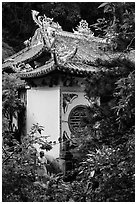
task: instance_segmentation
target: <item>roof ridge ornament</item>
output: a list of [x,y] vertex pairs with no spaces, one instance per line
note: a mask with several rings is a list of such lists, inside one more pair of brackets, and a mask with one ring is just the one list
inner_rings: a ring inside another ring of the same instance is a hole
[[34,10],[32,10],[32,17],[35,23],[40,27],[36,29],[36,30],[33,37],[30,39],[25,41],[24,44],[27,46],[31,46],[33,47],[38,45],[44,43],[48,49],[51,49],[52,45],[53,46],[55,39],[55,32],[62,30],[61,26],[57,23],[53,22],[53,18],[46,17],[45,14],[43,16],[39,16],[39,12]]
[[53,18],[46,17],[45,13],[43,16],[38,16],[39,14],[40,13],[34,10],[32,10],[32,17],[35,23],[41,28],[45,27],[44,28],[46,29],[50,27],[58,30],[62,30],[62,28],[59,24],[58,21],[56,24],[53,20]]
[[46,17],[45,14],[42,16],[38,16],[39,14],[39,12],[32,10],[32,15],[33,19],[35,22],[39,27],[35,32],[35,33],[31,41],[32,43],[36,38],[37,42],[37,46],[39,42],[40,44],[41,42],[42,37],[45,44],[50,50],[50,51],[52,55],[53,60],[54,58],[55,64],[56,64],[61,61],[63,63],[65,63],[75,55],[77,51],[77,45],[74,47],[72,51],[68,50],[66,54],[65,52],[63,56],[59,56],[57,51],[54,45],[56,34],[58,32],[62,31],[62,30],[61,26],[57,23],[53,22],[53,18]]
[[39,13],[38,11],[32,10],[32,17],[34,21],[38,26],[42,28],[42,24],[40,20],[40,15],[37,19],[37,17]]
[[94,34],[90,29],[87,21],[82,19],[79,23],[79,24],[76,28],[76,30],[73,29],[74,34],[81,35],[88,37],[93,37],[94,35]]
[[38,26],[38,27],[35,32],[33,37],[25,41],[24,44],[28,47],[32,47],[36,46],[40,44],[44,44],[45,47],[50,51],[55,62],[56,65],[60,60],[62,63],[66,63],[69,59],[73,58],[76,53],[78,48],[77,47],[78,42],[74,44],[76,44],[76,46],[70,51],[69,49],[66,54],[65,52],[63,55],[64,56],[59,56],[58,50],[56,50],[55,43],[54,44],[56,37],[56,33],[60,33],[62,30],[61,26],[53,21],[53,18],[46,17],[45,14],[42,16],[39,15],[39,12],[32,10],[32,17],[34,21]]
[[38,44],[44,42],[42,43],[46,44],[47,48],[50,49],[51,49],[52,46],[54,42],[55,38],[55,33],[54,35],[52,34],[56,31],[55,30],[54,28],[51,28],[51,26],[53,19],[51,18],[46,17],[45,15],[43,16],[38,16],[39,14],[40,13],[34,10],[32,10],[32,17],[34,21],[39,27],[35,32],[34,36],[33,37],[31,45],[32,44],[36,44],[32,42],[36,41],[35,40],[35,38],[38,46]]

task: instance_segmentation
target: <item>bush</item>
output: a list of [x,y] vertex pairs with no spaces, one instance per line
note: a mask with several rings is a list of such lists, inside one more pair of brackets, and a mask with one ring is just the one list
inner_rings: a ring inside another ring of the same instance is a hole
[[2,182],[2,190],[3,188],[2,194],[2,198],[4,202],[14,202],[18,201],[19,202],[24,201],[22,202],[29,201],[31,198],[31,202],[34,198],[33,196],[33,192],[35,189],[33,183],[36,179],[37,174],[36,169],[37,169],[36,156],[37,151],[36,150],[33,145],[36,143],[43,145],[44,144],[46,150],[48,147],[48,150],[52,148],[52,146],[47,142],[46,141],[47,136],[38,135],[37,133],[42,131],[43,127],[36,124],[37,125],[33,125],[32,130],[31,128],[30,134],[23,138],[22,142],[20,145],[15,139],[15,143],[13,147],[12,145],[12,149],[7,146],[3,146],[3,155]]

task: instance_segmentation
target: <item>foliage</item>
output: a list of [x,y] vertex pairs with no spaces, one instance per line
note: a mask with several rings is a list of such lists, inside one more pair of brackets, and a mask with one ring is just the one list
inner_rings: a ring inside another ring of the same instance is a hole
[[[102,64],[104,68],[98,74],[94,74],[85,80],[86,89],[85,90],[92,104],[87,108],[86,117],[83,122],[86,124],[86,131],[77,135],[78,147],[73,150],[73,154],[78,161],[75,169],[78,173],[75,181],[72,182],[71,187],[76,186],[71,197],[74,201],[97,202],[134,202],[135,198],[135,143],[134,139],[135,133],[134,131],[135,127],[135,75],[134,71],[135,65],[132,61],[123,58],[115,58],[117,59],[108,62],[104,61],[98,61],[98,63]],[[98,98],[95,97],[100,97],[100,106],[98,103]]]
[[[127,150],[127,145],[121,147],[120,144],[118,148],[109,147],[103,144],[102,148],[96,149],[96,151],[89,151],[88,157],[86,161],[82,163],[81,168],[82,179],[83,183],[86,182],[88,189],[86,196],[91,201],[104,202],[108,201],[115,202],[121,202],[134,201],[134,173],[133,169],[134,163],[133,157],[134,155],[130,153],[129,155],[126,153],[130,151]],[[132,167],[131,169],[131,165],[133,165]]]
[[51,143],[50,145],[50,142],[47,142],[47,138],[50,136],[46,135],[42,135],[42,131],[44,130],[44,127],[39,125],[38,122],[37,124],[33,124],[33,125],[30,131],[29,136],[29,137],[27,136],[23,138],[23,141],[25,145],[28,143],[28,145],[32,147],[33,149],[34,144],[39,144],[42,149],[46,149],[44,150],[48,151],[52,149]]
[[[93,97],[100,96],[100,107],[95,103],[91,103],[91,107],[87,109],[88,113],[85,122],[89,130],[90,135],[87,137],[83,136],[85,140],[84,144],[88,144],[87,149],[88,153],[82,164],[79,168],[82,172],[81,179],[89,185],[86,197],[92,201],[99,201],[104,202],[109,201],[114,202],[118,201],[119,202],[133,202],[135,198],[135,194],[134,190],[135,186],[135,180],[134,176],[135,172],[135,149],[134,145],[135,111],[135,82],[134,63],[129,60],[128,62],[126,58],[122,59],[118,59],[108,63],[103,62],[103,66],[106,67],[105,71],[102,70],[97,74],[86,80],[86,89],[87,95],[90,99]],[[90,174],[95,171],[94,175],[90,180]],[[112,67],[112,64],[117,64],[117,66]]]
[[3,60],[14,54],[14,51],[12,47],[11,47],[6,43],[2,42],[2,60],[5,61]]
[[[29,136],[24,137],[21,144],[16,143],[16,147],[15,145],[11,152],[9,148],[7,149],[3,148],[3,174],[2,172],[3,178],[2,188],[3,190],[3,202],[44,202],[55,201],[57,202],[68,201],[71,196],[72,190],[71,184],[64,182],[62,174],[49,177],[49,182],[47,188],[45,188],[41,185],[36,185],[37,177],[37,152],[34,146],[35,143],[38,143],[40,145],[44,143],[47,147],[49,151],[49,144],[46,140],[47,136],[38,135],[43,131],[43,127],[38,125],[39,124],[34,124],[31,129]],[[52,148],[50,145],[50,149]],[[44,138],[44,140],[41,139]]]
[[25,137],[22,139],[22,143],[20,145],[16,140],[12,149],[10,148],[6,145],[3,146],[3,171],[2,175],[3,181],[3,201],[12,202],[21,201],[25,202],[26,201],[33,198],[34,201],[33,192],[32,196],[28,190],[29,188],[31,190],[35,189],[33,183],[36,179],[37,174],[36,170],[37,168],[37,164],[36,160],[37,156],[37,151],[34,145],[36,143],[40,145],[44,144],[46,150],[50,150],[52,147],[47,141],[48,136],[44,136],[40,134],[43,129],[43,127],[38,125],[39,124],[34,124],[31,129],[30,134]]
[[23,105],[21,101],[18,97],[18,90],[20,87],[20,86],[24,84],[16,74],[10,74],[4,73],[2,79],[2,94],[3,104],[2,102],[3,110],[3,114],[6,118],[10,118],[10,114],[12,113],[16,118],[15,112],[19,110]]
[[134,124],[135,114],[135,76],[134,72],[135,71],[131,72],[130,73],[127,77],[124,78],[120,78],[116,83],[117,86],[115,94],[116,99],[118,102],[116,107],[114,107],[118,117],[118,121],[120,128],[125,128],[122,126],[126,126],[127,129],[130,120],[130,125],[133,124]]
[[4,73],[2,77],[2,102],[3,112],[2,112],[4,117],[8,119],[10,119],[11,115],[13,115],[16,119],[16,112],[18,112],[21,108],[25,107],[24,106],[18,96],[18,89],[25,83],[15,74],[10,74]]
[[104,36],[110,43],[111,46],[113,50],[126,50],[132,47],[133,48],[134,48],[135,40],[135,3],[133,2],[109,2],[105,3],[103,3],[97,8],[100,9],[104,8],[104,13],[108,14],[107,15],[106,18],[99,18],[96,23],[91,26],[97,31],[100,36]]
[[18,95],[18,91],[25,83],[16,75],[18,74],[10,74],[4,73],[2,76],[2,115],[3,119],[2,122],[3,130],[2,128],[4,142],[12,145],[12,139],[14,138],[13,131],[14,127],[13,126],[13,116],[16,120],[18,116],[18,115],[21,111],[25,110],[25,106],[24,102],[22,102]]

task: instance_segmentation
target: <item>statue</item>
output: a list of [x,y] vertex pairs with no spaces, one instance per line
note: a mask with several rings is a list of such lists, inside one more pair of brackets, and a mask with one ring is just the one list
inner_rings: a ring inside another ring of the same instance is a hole
[[40,185],[45,188],[49,187],[48,186],[48,185],[50,178],[48,175],[46,166],[47,164],[47,160],[45,156],[43,151],[40,151],[40,156],[38,158],[38,163],[37,161],[38,165],[37,173],[38,177],[38,181],[34,182],[34,185]]

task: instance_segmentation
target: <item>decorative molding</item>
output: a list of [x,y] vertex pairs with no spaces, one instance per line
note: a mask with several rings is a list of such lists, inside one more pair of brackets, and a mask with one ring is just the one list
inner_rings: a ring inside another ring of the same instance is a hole
[[84,127],[81,122],[81,118],[87,117],[86,116],[86,112],[85,114],[86,106],[82,105],[78,105],[74,107],[71,111],[68,118],[68,122],[69,128],[72,134],[79,133],[77,132],[81,132],[85,129],[82,129],[86,126],[85,125],[84,123]]
[[67,111],[68,107],[68,105],[72,103],[72,101],[78,97],[78,94],[68,93],[64,93],[63,96],[63,107],[64,115]]
[[92,97],[89,99],[85,93],[84,97],[89,101],[91,105],[96,104],[99,106],[100,106],[100,97]]
[[87,95],[85,93],[84,98],[89,101],[90,101]]
[[63,142],[64,142],[68,140],[69,139],[70,139],[66,131],[64,129],[63,134],[63,138],[62,136]]

